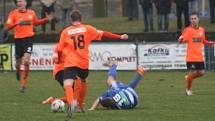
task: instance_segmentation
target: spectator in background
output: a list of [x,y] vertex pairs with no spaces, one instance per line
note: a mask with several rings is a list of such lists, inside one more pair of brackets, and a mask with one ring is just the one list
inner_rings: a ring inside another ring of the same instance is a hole
[[189,13],[191,14],[193,12],[197,12],[198,15],[199,13],[199,9],[198,0],[188,0],[189,2]]
[[[41,15],[42,18],[45,18],[47,14],[54,16],[55,9],[54,8],[56,1],[57,0],[40,0],[42,6]],[[57,29],[55,27],[56,19],[52,19],[51,22],[51,31],[55,31]],[[43,34],[44,33],[46,32],[46,24],[43,24],[42,27]]]
[[[171,10],[171,0],[154,0],[155,5],[157,9],[158,19],[158,31],[168,31],[169,25],[169,14]],[[164,23],[164,28],[163,26]]]
[[210,9],[210,17],[211,23],[215,23],[215,1],[213,0],[209,0],[209,3],[210,7],[209,5]]
[[153,23],[153,1],[151,0],[141,0],[139,1],[142,8],[144,21],[144,32],[148,32],[149,31],[149,27],[150,27],[150,31],[153,31],[154,30]]
[[8,33],[6,29],[5,30],[4,25],[2,20],[0,17],[0,43],[4,43],[8,38]]
[[189,9],[188,4],[189,0],[175,0],[176,6],[177,21],[177,32],[179,32],[180,34],[182,27],[182,13],[184,16],[184,24],[186,27],[189,26]]
[[59,5],[61,10],[61,19],[63,28],[67,26],[69,24],[68,20],[69,18],[69,13],[74,9],[75,5],[75,0],[58,0]]
[[130,21],[139,19],[138,18],[138,0],[127,0],[128,15],[128,20]]

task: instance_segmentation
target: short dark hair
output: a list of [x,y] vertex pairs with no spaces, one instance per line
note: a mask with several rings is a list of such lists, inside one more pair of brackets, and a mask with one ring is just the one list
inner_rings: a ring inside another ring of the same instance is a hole
[[105,98],[100,101],[100,104],[104,107],[109,108],[114,106],[115,104],[115,103],[112,98],[108,97]]
[[74,10],[73,12],[72,10],[71,17],[72,21],[82,21],[82,16],[80,11],[78,10]]
[[196,12],[192,12],[190,15],[190,16],[195,15],[198,17],[199,17],[198,13]]

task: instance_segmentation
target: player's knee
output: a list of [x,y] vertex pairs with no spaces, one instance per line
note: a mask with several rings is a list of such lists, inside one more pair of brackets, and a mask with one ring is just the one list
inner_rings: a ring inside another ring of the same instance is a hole
[[31,63],[27,60],[23,60],[24,67],[25,66],[29,66],[29,63]]
[[18,66],[22,64],[22,59],[16,59],[16,66]]
[[198,71],[198,74],[199,76],[203,76],[205,73],[205,71]]
[[110,79],[110,77],[107,81],[107,85],[110,87],[112,87],[116,82],[114,79]]
[[74,80],[72,79],[67,79],[65,80],[64,81],[64,88],[66,86],[70,86],[71,85],[72,87]]
[[108,75],[113,77],[115,79],[117,74],[116,71],[110,71],[109,70]]
[[85,79],[81,79],[82,84],[83,83],[87,83],[87,80]]

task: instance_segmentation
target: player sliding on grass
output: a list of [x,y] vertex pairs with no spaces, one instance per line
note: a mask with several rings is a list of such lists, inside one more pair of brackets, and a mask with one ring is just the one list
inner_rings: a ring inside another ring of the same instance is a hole
[[26,8],[27,4],[26,0],[16,0],[17,4],[17,9],[13,10],[9,13],[9,16],[6,25],[6,29],[9,30],[14,29],[15,50],[16,66],[16,76],[17,80],[20,80],[20,67],[22,63],[24,64],[24,68],[22,80],[22,86],[20,90],[22,93],[26,91],[26,84],[28,79],[29,69],[31,54],[33,49],[33,45],[34,37],[35,34],[33,30],[36,25],[39,25],[44,24],[48,21],[52,19],[54,17],[51,15],[47,15],[46,18],[42,19],[38,19],[35,12],[32,10]]
[[99,105],[100,104],[104,107],[110,109],[133,109],[138,103],[138,96],[134,89],[136,89],[135,88],[141,79],[144,73],[144,69],[142,66],[138,66],[137,71],[137,73],[134,79],[135,80],[132,80],[130,84],[126,85],[123,84],[123,83],[116,81],[117,72],[116,67],[117,69],[117,64],[115,63],[108,63],[104,65],[106,65],[110,67],[108,74],[107,84],[109,88],[109,90],[104,93],[98,98],[96,99],[89,110],[95,110]]
[[87,88],[87,84],[86,80],[88,76],[89,60],[89,46],[93,39],[94,40],[101,40],[102,37],[107,37],[111,39],[128,39],[128,35],[125,34],[121,35],[111,34],[113,33],[98,30],[95,28],[91,26],[82,24],[82,16],[80,12],[78,11],[73,11],[71,15],[72,26],[70,26],[64,29],[61,34],[59,44],[58,54],[62,53],[64,51],[66,54],[64,66],[64,86],[65,94],[68,106],[67,113],[70,118],[75,107],[75,105],[73,105],[74,96],[73,87],[75,80],[76,80],[80,79],[76,77],[80,77],[81,82],[79,88],[80,86],[80,92],[78,95],[78,108],[83,111],[84,109],[84,102],[86,95]]
[[188,73],[185,77],[185,78],[187,82],[186,90],[186,94],[189,96],[192,95],[192,81],[197,78],[203,76],[205,72],[204,69],[204,65],[203,54],[202,50],[203,44],[207,45],[207,46],[211,47],[215,44],[211,41],[207,41],[205,37],[205,33],[204,28],[199,26],[199,18],[197,14],[196,13],[192,13],[190,17],[191,26],[185,28],[182,34],[179,38],[179,42],[182,43],[187,43],[187,51],[186,58]]

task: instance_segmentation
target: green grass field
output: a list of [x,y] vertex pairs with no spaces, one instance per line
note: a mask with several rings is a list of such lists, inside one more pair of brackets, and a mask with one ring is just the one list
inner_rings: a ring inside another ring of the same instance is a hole
[[[139,105],[133,110],[105,110],[101,108],[95,111],[87,111],[83,114],[74,113],[71,121],[215,121],[215,83],[214,72],[207,72],[205,76],[194,81],[193,96],[185,96],[184,87],[184,78],[185,72],[147,72],[145,76],[136,89],[139,95]],[[15,72],[10,72],[6,73],[0,72],[0,121],[64,121],[66,114],[64,113],[53,113],[50,108],[50,105],[42,105],[40,101],[50,96],[61,96],[64,94],[62,89],[57,82],[53,80],[51,72],[31,72],[27,92],[23,94],[19,92],[20,82],[15,81]],[[106,71],[92,71],[89,76],[89,89],[86,101],[86,108],[89,108],[96,97],[107,89],[105,83]],[[130,71],[120,71],[118,74],[118,80],[125,80],[122,82],[128,83],[134,77],[135,73]]]

